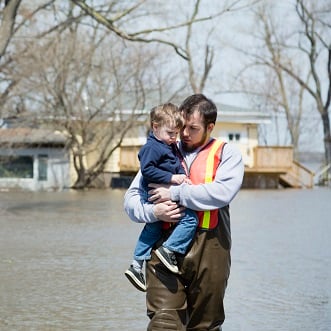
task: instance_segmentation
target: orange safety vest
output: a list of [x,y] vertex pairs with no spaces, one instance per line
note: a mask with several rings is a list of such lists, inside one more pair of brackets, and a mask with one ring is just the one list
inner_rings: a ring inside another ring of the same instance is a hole
[[[223,148],[225,143],[219,140],[214,139],[198,153],[189,170],[189,177],[193,184],[206,184],[210,183],[215,179],[216,171],[221,161],[221,157]],[[218,209],[214,210],[208,211],[197,211],[199,222],[198,227],[202,229],[213,229],[217,226],[218,222]]]

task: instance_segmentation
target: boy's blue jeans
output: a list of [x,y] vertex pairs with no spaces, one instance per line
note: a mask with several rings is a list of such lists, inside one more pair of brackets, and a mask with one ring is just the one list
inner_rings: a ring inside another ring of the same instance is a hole
[[[176,253],[185,254],[194,236],[197,227],[198,221],[196,213],[192,210],[186,208],[185,214],[176,225],[171,235],[163,244],[164,247]],[[155,243],[161,238],[162,232],[162,221],[152,223],[146,223],[139,237],[134,253],[134,258],[137,260],[149,260],[151,257],[151,251]]]

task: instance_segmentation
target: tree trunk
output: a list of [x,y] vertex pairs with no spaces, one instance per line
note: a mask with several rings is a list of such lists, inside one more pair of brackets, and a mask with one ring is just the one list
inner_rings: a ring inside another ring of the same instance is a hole
[[[325,164],[328,165],[331,163],[331,139],[330,124],[330,120],[328,112],[327,108],[326,110],[325,108],[322,114],[323,131],[324,135],[324,142],[325,160]],[[328,171],[328,178],[326,179],[330,180],[331,176],[331,166]]]
[[83,189],[87,187],[86,182],[85,168],[79,168],[81,169],[76,170],[77,174],[77,178],[72,188],[77,189]]

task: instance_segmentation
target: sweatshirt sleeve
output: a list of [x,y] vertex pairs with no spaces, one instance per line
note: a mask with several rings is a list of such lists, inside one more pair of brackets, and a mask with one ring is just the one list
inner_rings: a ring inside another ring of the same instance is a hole
[[212,210],[224,207],[229,204],[239,191],[242,183],[244,172],[244,167],[241,154],[238,149],[229,144],[226,144],[223,149],[222,160],[216,172],[215,179],[213,182],[205,184],[191,185],[184,183],[178,186],[171,186],[170,191],[172,201],[173,200],[188,208],[195,210]]
[[154,216],[153,208],[153,204],[145,202],[143,198],[145,195],[142,188],[142,175],[140,171],[138,172],[124,196],[124,209],[127,214],[132,221],[139,223],[151,223],[159,220]]
[[142,174],[148,182],[155,183],[170,183],[171,181],[172,174],[170,171],[162,169],[160,166],[160,162],[162,161],[162,156],[163,146],[159,144],[161,146],[157,146],[154,144],[150,144],[144,146],[140,151],[139,155],[140,167]]

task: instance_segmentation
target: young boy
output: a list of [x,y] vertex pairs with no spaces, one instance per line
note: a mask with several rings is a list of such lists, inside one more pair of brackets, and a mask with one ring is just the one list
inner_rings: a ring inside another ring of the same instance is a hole
[[[183,126],[184,120],[177,106],[167,102],[166,104],[155,107],[151,110],[150,117],[151,131],[148,136],[146,144],[142,147],[138,155],[140,163],[140,167],[143,177],[143,186],[145,193],[146,202],[148,198],[148,183],[173,184],[180,184],[185,181],[190,182],[180,161],[176,141],[178,133]],[[195,212],[189,209],[185,209],[185,214],[177,224],[174,230],[168,239],[155,252],[162,263],[171,271],[175,273],[179,273],[175,253],[185,254],[188,247],[195,233],[198,220]],[[134,258],[130,267],[125,271],[125,275],[136,288],[142,291],[146,291],[146,285],[142,269],[144,261],[150,259],[153,245],[161,238],[162,230],[162,222],[146,223],[139,237],[134,253]]]

